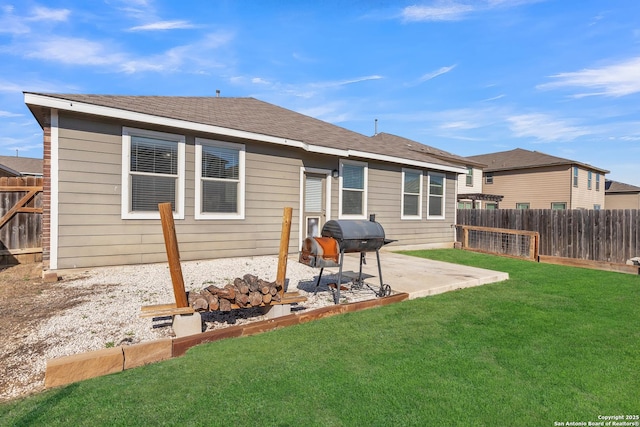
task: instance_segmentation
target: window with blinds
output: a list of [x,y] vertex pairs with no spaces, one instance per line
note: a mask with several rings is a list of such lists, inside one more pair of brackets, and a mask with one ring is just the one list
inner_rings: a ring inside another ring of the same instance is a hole
[[184,204],[185,166],[184,162],[185,148],[185,135],[172,134],[142,129],[123,127],[122,132],[121,219],[160,219],[158,204],[163,203],[171,203],[175,219],[184,219]]
[[244,181],[244,145],[196,138],[196,203],[200,210],[196,215],[196,219],[239,218],[244,215],[244,195],[243,191]]
[[401,215],[403,219],[410,218],[419,219],[421,216],[422,182],[422,172],[403,169],[402,175],[403,179],[403,186],[402,190],[403,200]]
[[353,216],[364,217],[366,214],[366,163],[343,162],[341,166],[342,172],[341,205],[341,215],[348,216]]
[[444,218],[444,202],[445,198],[444,187],[445,179],[444,175],[433,173],[429,173],[428,176],[429,180],[428,193],[428,218]]
[[322,212],[323,186],[323,178],[321,177],[311,176],[307,175],[305,181],[305,205],[304,207],[306,212],[316,213],[318,212]]
[[176,142],[132,135],[130,145],[130,183],[131,199],[130,212],[154,212],[158,210],[158,204],[170,202],[175,212],[176,206],[176,185],[178,177],[178,143]]

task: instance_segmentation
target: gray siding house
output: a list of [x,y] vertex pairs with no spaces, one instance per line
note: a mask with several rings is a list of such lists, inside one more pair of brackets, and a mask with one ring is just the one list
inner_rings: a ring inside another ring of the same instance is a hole
[[162,262],[166,257],[157,204],[171,201],[182,260],[278,254],[283,208],[293,207],[290,250],[297,253],[304,237],[318,233],[328,219],[367,219],[373,213],[396,245],[420,245],[424,247],[450,247],[454,240],[457,175],[465,172],[464,159],[431,155],[432,147],[382,134],[370,137],[252,98],[77,95],[25,92],[25,102],[44,131],[44,173],[43,268],[51,269]]

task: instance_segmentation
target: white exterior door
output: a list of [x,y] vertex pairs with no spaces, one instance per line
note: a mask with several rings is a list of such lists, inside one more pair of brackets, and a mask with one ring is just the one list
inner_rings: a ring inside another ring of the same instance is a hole
[[326,176],[321,174],[305,172],[304,176],[303,195],[303,238],[310,237],[320,236],[321,231],[326,219],[326,213],[325,209],[326,203]]

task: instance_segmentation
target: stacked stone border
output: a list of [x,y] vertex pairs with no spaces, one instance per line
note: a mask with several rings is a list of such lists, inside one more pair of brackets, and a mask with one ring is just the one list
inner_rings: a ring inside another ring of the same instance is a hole
[[252,335],[285,327],[304,323],[332,316],[392,304],[409,299],[409,293],[399,293],[390,296],[376,299],[324,307],[306,312],[291,314],[280,317],[242,325],[233,326],[178,338],[166,338],[128,346],[122,346],[52,359],[47,361],[45,377],[45,388],[52,388],[100,376],[106,375],[184,355],[189,348],[204,343],[217,341],[222,339]]

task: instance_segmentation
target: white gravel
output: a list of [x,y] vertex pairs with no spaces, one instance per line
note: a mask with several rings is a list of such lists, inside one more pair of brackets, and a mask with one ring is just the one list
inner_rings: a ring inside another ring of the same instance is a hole
[[[128,345],[170,336],[172,331],[169,325],[139,317],[141,306],[175,302],[168,264],[152,264],[98,268],[64,274],[59,285],[78,291],[92,289],[91,293],[78,305],[51,318],[24,339],[29,347],[42,349],[35,354],[24,354],[23,368],[8,373],[13,386],[0,395],[1,401],[42,389],[44,384],[44,373],[47,360],[54,358],[120,345]],[[218,286],[222,286],[248,273],[268,281],[275,281],[278,261],[277,256],[218,259],[214,260],[181,262],[186,291],[198,291],[212,283]],[[307,267],[289,258],[287,269],[287,291],[298,291],[309,299],[298,305],[297,310],[306,310],[333,304],[333,294],[326,284],[336,282],[337,276],[324,272],[318,294],[313,295],[319,270]],[[213,312],[202,315],[208,330],[265,319],[257,309],[239,309],[226,314]],[[341,292],[342,302],[351,302],[375,298],[375,291],[365,286],[361,288]]]

